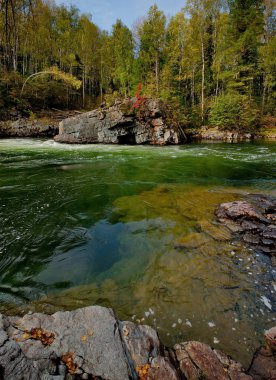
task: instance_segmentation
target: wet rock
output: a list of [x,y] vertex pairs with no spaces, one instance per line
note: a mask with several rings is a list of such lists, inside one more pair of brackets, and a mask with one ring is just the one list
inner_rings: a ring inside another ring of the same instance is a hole
[[271,217],[271,215],[275,215],[276,211],[276,201],[274,198],[257,195],[250,196],[250,202],[246,201],[239,201],[221,204],[216,211],[216,215],[219,221],[229,228],[229,230],[237,235],[246,243],[253,248],[261,251],[272,256],[276,256],[276,224]]
[[268,221],[267,219],[263,217],[264,216],[257,212],[251,204],[245,201],[236,201],[234,202],[233,202],[221,204],[216,213],[219,220],[225,220],[230,219],[235,221],[236,220],[240,220],[240,219],[244,220],[263,222],[267,223]]
[[274,327],[269,330],[265,332],[265,338],[267,346],[268,346],[273,353],[276,353],[276,327]]
[[[14,380],[31,379],[63,379],[72,378],[97,378],[113,380],[138,379],[139,370],[143,372],[145,368],[149,379],[166,379],[178,380],[179,376],[177,371],[170,359],[170,355],[161,344],[155,330],[147,326],[138,326],[130,322],[119,322],[111,309],[96,306],[69,312],[60,312],[50,316],[42,314],[28,314],[21,318],[17,317],[1,317],[0,334],[0,365],[3,370],[3,379]],[[29,332],[35,329],[40,330],[38,336],[34,338]],[[44,336],[49,336],[53,334],[55,338],[48,343],[44,340]]]
[[122,333],[122,339],[127,351],[126,351],[134,363],[136,369],[143,368],[148,365],[148,379],[155,380],[164,380],[168,379],[175,380],[179,379],[177,371],[173,366],[171,362],[168,354],[166,358],[161,355],[164,354],[165,349],[161,344],[155,330],[148,326],[138,326],[131,322],[123,322],[120,326]]
[[228,229],[220,225],[217,225],[206,220],[202,221],[199,221],[198,223],[198,227],[205,233],[212,237],[214,240],[219,241],[227,241],[231,239],[231,234]]
[[103,106],[95,110],[73,117],[65,119],[60,123],[59,130],[59,135],[55,137],[55,141],[63,143],[100,143],[123,144],[149,144],[156,145],[179,144],[181,135],[177,123],[173,121],[169,121],[170,114],[162,101],[151,99],[146,100],[140,110],[135,110],[134,105],[136,98],[121,101],[117,101],[110,107]]
[[257,236],[249,233],[245,233],[247,234],[244,234],[243,239],[246,243],[255,244],[259,244],[260,240],[261,239]]
[[138,326],[131,322],[124,322],[121,324],[122,338],[132,358],[137,366],[141,366],[148,363],[149,358],[155,358],[159,355],[160,351],[160,343],[156,331],[148,326]]
[[275,380],[276,378],[276,359],[275,355],[270,349],[265,347],[262,347],[255,352],[253,360],[249,370],[249,374],[251,375],[254,380]]
[[[168,349],[162,345],[155,330],[148,326],[138,326],[131,322],[121,322],[117,320],[112,310],[101,307],[94,306],[70,312],[60,312],[51,316],[42,314],[28,314],[21,318],[0,316],[0,380],[70,380],[100,378],[98,379],[121,380],[125,379],[132,380],[178,380],[182,379],[193,380],[245,380],[260,379],[275,380],[275,370],[276,327],[266,332],[267,347],[259,349],[255,355],[250,368],[250,374],[246,373],[242,366],[220,351],[214,350],[207,345],[199,342],[187,342],[176,345],[173,349]],[[28,333],[34,328],[39,329],[39,333],[35,336]],[[49,336],[54,333],[54,340],[46,341],[45,337]]]
[[235,362],[230,358],[223,354],[211,349],[208,345],[198,342],[189,342],[185,343],[179,344],[174,347],[176,354],[176,356],[180,364],[180,369],[185,378],[193,380],[199,380],[201,379],[212,380],[216,379],[221,380],[232,380],[236,379],[245,380],[252,380],[252,377],[246,374],[245,371],[240,364]]

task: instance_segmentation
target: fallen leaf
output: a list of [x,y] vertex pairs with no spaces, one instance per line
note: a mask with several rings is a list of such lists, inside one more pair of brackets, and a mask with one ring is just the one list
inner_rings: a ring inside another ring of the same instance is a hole
[[23,335],[23,339],[26,340],[30,338],[30,334],[28,333],[24,333]]
[[147,380],[148,378],[149,371],[151,367],[149,364],[148,364],[141,366],[137,366],[136,369],[137,374],[138,372],[138,376],[139,380]]
[[47,346],[52,344],[54,341],[55,337],[54,333],[48,332],[45,331],[40,328],[34,328],[30,330],[32,331],[26,331],[23,336],[24,339],[30,339],[39,340],[41,341],[43,345]]
[[78,366],[73,362],[74,355],[73,353],[70,353],[63,355],[61,358],[62,361],[66,366],[70,374],[75,374],[76,370],[77,372]]

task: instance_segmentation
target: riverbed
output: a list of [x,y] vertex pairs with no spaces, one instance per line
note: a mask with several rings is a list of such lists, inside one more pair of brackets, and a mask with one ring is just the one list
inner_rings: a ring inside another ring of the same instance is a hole
[[220,203],[244,198],[249,194],[260,193],[276,196],[276,143],[233,144],[206,143],[166,147],[94,145],[60,145],[51,140],[17,139],[1,139],[0,144],[0,224],[0,311],[9,314],[25,313],[29,311],[43,311],[49,313],[59,310],[70,310],[93,304],[113,307],[119,318],[150,325],[157,329],[163,342],[168,345],[187,340],[199,340],[216,347],[247,365],[252,353],[262,341],[263,331],[276,324],[276,274],[269,257],[253,251],[238,241],[233,241],[227,230],[217,224],[213,213]]

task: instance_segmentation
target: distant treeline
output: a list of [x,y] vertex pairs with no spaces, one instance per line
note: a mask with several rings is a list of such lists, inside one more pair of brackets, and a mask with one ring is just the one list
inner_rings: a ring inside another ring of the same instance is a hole
[[[182,123],[195,126],[208,122],[214,125],[244,127],[254,126],[262,115],[272,115],[275,107],[276,36],[275,31],[275,0],[188,0],[181,11],[169,19],[154,4],[145,17],[136,22],[132,31],[119,20],[114,24],[111,32],[102,31],[92,21],[91,15],[82,14],[74,7],[57,6],[53,1],[33,0],[0,0],[0,114],[7,108],[15,107],[25,112],[41,107],[88,108],[105,98],[108,102],[114,97],[134,95],[138,84],[142,84],[142,95],[166,99],[177,112]],[[29,75],[42,73],[30,78],[22,91],[23,84]]]

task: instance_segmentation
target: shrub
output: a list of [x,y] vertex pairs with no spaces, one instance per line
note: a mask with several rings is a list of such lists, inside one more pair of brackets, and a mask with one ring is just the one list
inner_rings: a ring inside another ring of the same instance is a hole
[[251,100],[247,96],[238,94],[230,94],[221,95],[212,102],[210,109],[209,124],[215,126],[221,127],[221,129],[233,129],[240,130],[249,131],[255,128],[259,125],[259,113]]

